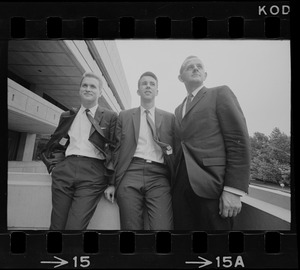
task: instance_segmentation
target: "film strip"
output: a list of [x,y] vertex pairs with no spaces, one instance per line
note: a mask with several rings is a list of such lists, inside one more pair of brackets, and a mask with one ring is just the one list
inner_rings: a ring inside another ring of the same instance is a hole
[[35,232],[13,232],[1,236],[1,255],[5,254],[1,260],[3,268],[42,268],[48,269],[61,267],[70,269],[79,268],[124,268],[128,267],[137,268],[182,269],[187,268],[192,269],[205,267],[214,269],[223,268],[269,268],[276,269],[284,266],[288,268],[297,268],[297,247],[295,235],[276,232],[248,233],[236,232],[212,234],[204,232],[183,233],[161,232],[135,232],[100,232],[68,233],[51,232],[47,233]]
[[[290,6],[288,2],[284,2],[279,5],[266,2],[262,2],[262,4],[250,2],[243,2],[243,8],[250,11],[241,15],[239,8],[232,3],[228,2],[219,2],[220,9],[214,10],[210,10],[210,4],[193,2],[189,6],[182,3],[174,3],[170,6],[157,3],[142,4],[137,2],[134,9],[137,14],[142,14],[147,12],[150,15],[144,16],[138,15],[137,17],[128,15],[124,16],[122,11],[128,8],[127,4],[119,3],[120,8],[114,12],[117,14],[112,14],[105,4],[101,5],[95,3],[91,3],[85,17],[74,17],[70,20],[68,16],[52,16],[46,15],[41,18],[34,18],[30,19],[22,16],[14,16],[5,21],[7,30],[2,32],[2,37],[10,38],[49,39],[57,39],[61,38],[74,39],[92,38],[105,39],[152,38],[165,39],[165,38],[184,39],[210,38],[215,39],[238,38],[246,38],[250,39],[261,38],[271,38],[289,39],[290,35],[290,27],[289,20]],[[76,10],[85,10],[86,6],[81,3],[75,2]],[[104,16],[100,17],[92,10],[97,10],[102,7]],[[220,11],[227,8],[231,9],[230,14],[224,14]],[[186,9],[186,15],[182,15],[182,9]],[[61,6],[63,11],[69,7],[66,3],[66,7]],[[57,14],[56,8],[50,14]],[[155,10],[163,10],[156,14]],[[28,5],[21,8],[28,9]],[[7,8],[13,7],[8,4]],[[50,4],[49,8],[54,8]]]
[[[292,176],[291,197],[291,219],[290,230],[253,230],[223,232],[183,231],[101,231],[94,230],[78,232],[65,231],[15,230],[7,228],[7,181],[1,181],[0,192],[1,211],[0,216],[0,268],[6,269],[15,268],[73,269],[80,268],[141,268],[178,269],[212,268],[216,269],[233,268],[266,268],[273,269],[298,268],[298,253],[296,219],[295,181]],[[212,3],[208,2],[123,2],[101,3],[66,2],[62,3],[8,2],[0,4],[0,35],[1,53],[4,57],[1,63],[1,77],[0,82],[3,89],[7,88],[8,42],[16,40],[76,40],[153,39],[163,40],[170,39],[188,39],[197,40],[220,39],[225,40],[232,39],[291,40],[291,12],[292,6],[289,1],[253,1],[241,2],[217,1]],[[5,122],[7,118],[6,105],[1,110]],[[8,171],[2,170],[1,179],[7,179]],[[1,152],[6,152],[6,145],[1,146]],[[2,99],[7,100],[6,93]],[[8,162],[5,155],[4,162]]]

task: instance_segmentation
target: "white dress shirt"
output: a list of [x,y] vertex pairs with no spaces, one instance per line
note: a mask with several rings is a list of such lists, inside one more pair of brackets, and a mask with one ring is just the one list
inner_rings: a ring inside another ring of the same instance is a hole
[[[154,142],[152,134],[149,126],[146,119],[146,109],[141,106],[140,109],[141,114],[140,117],[140,126],[138,142],[134,157],[137,157],[153,161],[160,163],[164,163],[163,153],[161,148]],[[155,124],[155,106],[148,110],[150,111],[149,115]]]
[[[103,154],[88,140],[89,138],[90,130],[92,125],[88,118],[86,114],[85,107],[81,106],[68,132],[70,139],[70,143],[66,150],[66,156],[75,155],[80,155],[100,159],[104,159]],[[91,114],[93,118],[94,117],[97,109],[99,105],[97,105],[89,109]]]

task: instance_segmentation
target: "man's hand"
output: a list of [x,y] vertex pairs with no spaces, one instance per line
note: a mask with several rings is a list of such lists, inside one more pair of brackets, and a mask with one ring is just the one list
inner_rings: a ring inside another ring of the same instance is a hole
[[230,217],[234,217],[238,214],[240,213],[242,206],[240,196],[230,192],[224,190],[221,195],[220,199],[219,200],[219,214],[224,218]]
[[114,203],[114,201],[115,187],[113,186],[108,186],[104,192],[105,198],[112,203]]

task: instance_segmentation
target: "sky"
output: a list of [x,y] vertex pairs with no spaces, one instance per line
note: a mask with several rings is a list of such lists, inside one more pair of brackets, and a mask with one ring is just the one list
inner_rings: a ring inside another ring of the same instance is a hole
[[140,99],[136,92],[138,79],[144,71],[152,71],[158,78],[158,95],[155,101],[156,107],[174,113],[175,108],[181,103],[187,94],[184,84],[178,80],[180,66],[187,56],[193,55],[198,56],[204,63],[208,75],[204,84],[207,88],[223,85],[229,86],[236,96],[240,104],[246,119],[250,136],[253,136],[254,132],[261,132],[268,136],[276,126],[285,134],[290,135],[291,89],[290,46],[290,40],[273,40],[269,41],[259,40],[134,40],[116,40],[116,42],[131,95],[132,99],[131,107],[139,107]]

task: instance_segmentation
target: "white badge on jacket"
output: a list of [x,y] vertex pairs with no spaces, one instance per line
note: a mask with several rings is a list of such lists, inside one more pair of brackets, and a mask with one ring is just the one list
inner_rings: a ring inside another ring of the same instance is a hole
[[63,145],[63,147],[66,143],[68,139],[63,137],[59,142],[59,144]]
[[173,152],[172,148],[169,144],[166,148],[166,153],[167,155],[171,155]]

